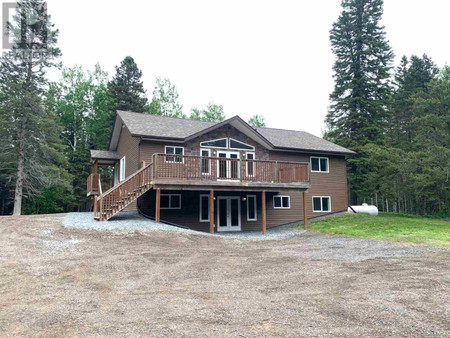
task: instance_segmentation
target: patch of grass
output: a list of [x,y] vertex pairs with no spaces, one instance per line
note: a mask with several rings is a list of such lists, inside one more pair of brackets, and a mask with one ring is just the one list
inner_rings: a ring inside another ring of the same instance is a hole
[[349,214],[342,216],[334,217],[315,222],[312,222],[308,225],[310,230],[333,234],[338,234],[352,236],[358,236],[368,238],[410,243],[446,246],[450,246],[450,220],[433,219],[425,217],[386,213],[381,213],[377,216],[372,216],[361,214]]

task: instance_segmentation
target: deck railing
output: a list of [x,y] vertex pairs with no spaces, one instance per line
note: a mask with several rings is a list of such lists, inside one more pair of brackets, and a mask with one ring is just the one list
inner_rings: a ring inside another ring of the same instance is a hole
[[89,175],[87,181],[87,196],[95,195],[99,195],[100,193],[100,176],[101,175],[92,173],[92,174]]
[[309,183],[309,174],[308,163],[298,162],[238,159],[221,157],[206,157],[186,155],[153,154],[153,176],[154,180],[160,180],[169,179],[182,181],[187,180],[221,181],[240,182],[281,183]]

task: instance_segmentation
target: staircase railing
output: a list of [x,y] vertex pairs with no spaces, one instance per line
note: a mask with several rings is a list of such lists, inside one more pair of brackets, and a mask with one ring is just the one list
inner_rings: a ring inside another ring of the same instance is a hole
[[94,217],[100,220],[100,221],[109,219],[111,217],[131,203],[148,190],[151,186],[153,171],[153,163],[149,163],[128,177],[123,181],[106,191],[95,199],[94,206]]

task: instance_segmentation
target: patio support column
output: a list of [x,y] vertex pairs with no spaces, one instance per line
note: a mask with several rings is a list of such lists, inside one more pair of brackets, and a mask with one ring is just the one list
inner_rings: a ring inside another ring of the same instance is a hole
[[306,196],[306,192],[303,192],[303,211],[304,225],[304,229],[307,230],[307,224],[308,220],[307,219],[307,209]]
[[262,191],[262,231],[265,236],[266,232],[266,225],[267,227],[266,220],[266,192],[264,191]]
[[92,163],[91,172],[93,174],[97,174],[98,172],[98,161],[96,160],[95,159],[93,165]]
[[155,219],[156,223],[159,223],[160,221],[160,188],[157,188],[156,193],[156,204],[155,215]]
[[214,232],[214,190],[211,189],[210,192],[209,200],[210,210],[210,233],[213,234]]

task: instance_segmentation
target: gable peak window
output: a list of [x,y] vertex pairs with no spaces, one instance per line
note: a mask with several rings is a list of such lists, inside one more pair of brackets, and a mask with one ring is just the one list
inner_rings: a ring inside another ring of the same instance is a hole
[[205,148],[217,148],[226,149],[241,150],[245,150],[254,151],[255,147],[251,145],[241,141],[231,138],[221,138],[219,139],[209,140],[201,142],[200,143],[200,147]]
[[228,138],[222,138],[218,139],[200,142],[200,146],[202,147],[213,148],[228,148]]
[[229,147],[230,149],[249,150],[255,150],[255,147],[252,146],[243,142],[236,140],[232,138],[229,138]]
[[310,164],[311,162],[311,171],[314,172],[323,172],[328,173],[329,171],[329,161],[328,157],[311,157]]

